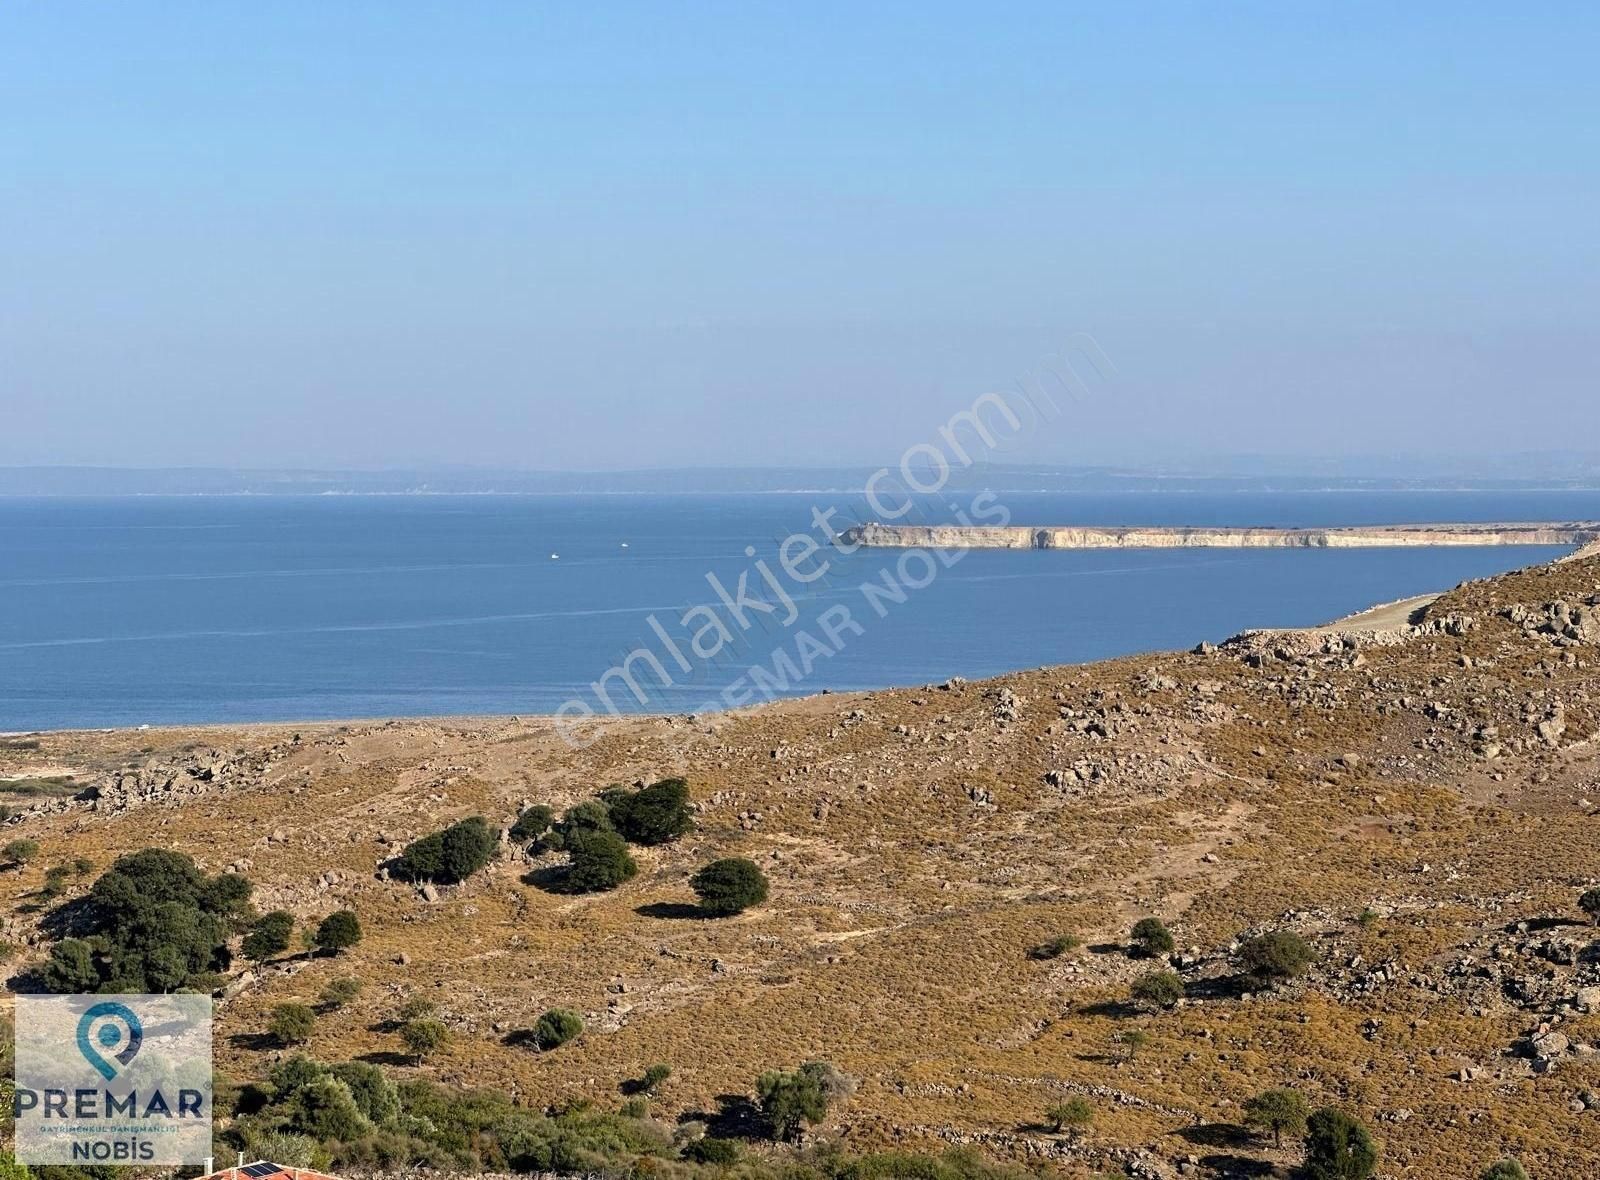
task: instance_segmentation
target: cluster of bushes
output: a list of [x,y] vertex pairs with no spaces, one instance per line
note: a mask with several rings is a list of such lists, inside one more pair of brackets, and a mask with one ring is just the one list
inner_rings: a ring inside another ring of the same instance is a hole
[[231,961],[226,941],[249,915],[250,881],[232,874],[205,875],[187,855],[154,847],[120,857],[92,886],[87,897],[64,916],[73,935],[58,941],[40,974],[43,987],[57,993],[140,993],[215,989]]
[[639,869],[627,845],[659,845],[679,838],[694,826],[686,781],[672,777],[635,790],[612,786],[595,798],[575,805],[557,822],[547,807],[532,806],[519,815],[511,830],[514,840],[532,843],[537,849],[565,851],[570,859],[564,887],[576,892],[594,892],[612,889],[635,876]]
[[391,875],[403,880],[441,884],[455,884],[465,880],[490,862],[499,844],[498,832],[481,816],[473,816],[415,841],[404,848],[391,867]]
[[[1296,933],[1281,930],[1266,933],[1248,940],[1240,946],[1237,957],[1240,977],[1260,987],[1271,987],[1281,982],[1304,975],[1316,958],[1315,950]],[[1184,996],[1184,986],[1180,976],[1169,970],[1159,970],[1143,976],[1132,985],[1131,998],[1136,1005],[1147,1010],[1172,1009]],[[1176,946],[1172,936],[1160,920],[1150,916],[1135,923],[1130,935],[1130,951],[1135,957],[1154,958],[1168,956]],[[1077,944],[1066,938],[1031,948],[1029,954],[1035,958],[1052,958]]]
[[1346,1113],[1330,1107],[1311,1112],[1303,1096],[1291,1089],[1272,1089],[1247,1100],[1242,1108],[1246,1125],[1272,1133],[1275,1145],[1281,1145],[1284,1134],[1303,1135],[1305,1155],[1303,1174],[1310,1180],[1366,1180],[1376,1172],[1378,1150],[1367,1128]]
[[[289,949],[296,924],[294,914],[278,909],[261,916],[253,921],[241,942],[241,952],[246,959],[259,965]],[[313,929],[308,929],[302,934],[303,949],[331,955],[358,944],[363,934],[358,917],[353,911],[341,910],[328,915]]]
[[[538,1113],[516,1105],[501,1091],[447,1089],[417,1078],[395,1082],[382,1069],[359,1061],[329,1066],[299,1054],[278,1065],[265,1082],[230,1091],[219,1087],[219,1108],[233,1115],[219,1135],[219,1146],[296,1167],[390,1170],[429,1167],[449,1171],[585,1174],[651,1174],[670,1164],[692,1176],[701,1166],[720,1172],[742,1159],[738,1142],[704,1135],[704,1124],[691,1121],[676,1127],[649,1117],[648,1102],[637,1098],[617,1113],[580,1102],[558,1112]],[[831,1180],[880,1180],[912,1174],[924,1180],[975,1180],[996,1175],[974,1155],[921,1162],[909,1173],[902,1167],[911,1157],[890,1155],[849,1158],[830,1151],[775,1164],[748,1161],[752,1177]],[[800,1128],[821,1118],[831,1103],[851,1091],[851,1081],[827,1063],[811,1062],[794,1071],[768,1073],[757,1083],[762,1105],[777,1132],[791,1138]],[[657,1086],[670,1071],[659,1065],[647,1074]]]

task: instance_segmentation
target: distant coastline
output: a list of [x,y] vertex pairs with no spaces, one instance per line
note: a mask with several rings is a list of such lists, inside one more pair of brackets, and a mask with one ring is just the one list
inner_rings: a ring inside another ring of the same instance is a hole
[[1515,523],[1462,523],[1310,528],[1141,526],[1137,527],[1063,526],[914,525],[865,524],[846,531],[845,542],[879,548],[905,548],[1043,550],[1206,548],[1321,548],[1338,549],[1394,547],[1540,545],[1584,547],[1600,542],[1600,522],[1523,522]]

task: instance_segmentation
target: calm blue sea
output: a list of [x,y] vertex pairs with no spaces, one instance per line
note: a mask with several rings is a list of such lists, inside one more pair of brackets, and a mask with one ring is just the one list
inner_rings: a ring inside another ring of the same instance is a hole
[[[708,573],[732,591],[759,558],[777,573],[776,539],[812,528],[813,507],[836,507],[839,527],[861,518],[864,508],[845,493],[761,496],[156,498],[0,500],[0,730],[405,715],[552,712],[571,698],[599,705],[591,685],[631,652],[647,647],[673,679],[666,687],[641,659],[633,665],[649,697],[643,706],[613,677],[610,698],[626,709],[689,710],[785,694],[911,684],[1214,641],[1251,626],[1313,625],[1367,606],[1551,558],[1547,548],[1227,552],[968,552],[921,588],[900,587],[905,602],[868,601],[861,584],[926,580],[926,566],[889,549],[830,555],[826,574],[804,585],[778,572],[796,616],[752,573],[747,584],[777,607],[770,615],[745,607],[743,624],[720,601]],[[1001,494],[1014,523],[1309,525],[1471,520],[1600,518],[1600,493]],[[852,626],[828,635],[818,618],[833,606],[847,609]],[[951,519],[950,504],[922,504],[914,520]],[[689,667],[686,671],[648,621],[653,615]],[[705,659],[689,647],[697,629]],[[710,603],[684,626],[685,611]]]

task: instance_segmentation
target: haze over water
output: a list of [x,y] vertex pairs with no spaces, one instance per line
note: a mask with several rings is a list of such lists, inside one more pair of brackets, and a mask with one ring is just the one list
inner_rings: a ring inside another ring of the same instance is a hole
[[[690,605],[716,601],[705,575],[715,573],[730,586],[751,565],[746,546],[771,559],[777,538],[809,527],[812,506],[839,505],[841,526],[861,510],[845,496],[156,498],[0,500],[0,730],[405,715],[553,712],[631,651],[656,641],[646,619],[653,613],[670,628]],[[1251,626],[1316,624],[1364,607],[1554,557],[1555,549],[1511,547],[1472,549],[1040,552],[971,551],[880,619],[858,590],[902,556],[892,549],[833,556],[830,572],[796,597],[800,618],[788,630],[770,621],[666,689],[652,690],[648,710],[702,710],[783,645],[832,603],[846,604],[863,628],[786,692],[803,693],[923,683],[1214,641]],[[1003,495],[1016,523],[1303,524],[1600,517],[1600,493],[1422,493]],[[625,690],[614,694],[620,707],[641,708]]]

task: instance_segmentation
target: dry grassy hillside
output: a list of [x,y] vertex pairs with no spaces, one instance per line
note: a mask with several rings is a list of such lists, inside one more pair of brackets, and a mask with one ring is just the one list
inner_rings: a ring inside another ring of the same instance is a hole
[[[656,1060],[674,1069],[663,1103],[673,1111],[713,1109],[719,1095],[746,1094],[759,1070],[825,1057],[861,1081],[831,1127],[852,1144],[978,1142],[994,1154],[1082,1173],[1140,1161],[1150,1175],[1215,1175],[1293,1158],[1237,1131],[1242,1099],[1282,1083],[1359,1114],[1381,1137],[1384,1176],[1465,1177],[1514,1152],[1535,1177],[1600,1177],[1599,1075],[1600,997],[1600,974],[1575,897],[1600,876],[1600,558],[1468,584],[1431,605],[1420,624],[1385,633],[1260,635],[1206,651],[1020,673],[993,681],[800,700],[727,716],[623,720],[579,753],[537,718],[62,734],[0,742],[0,778],[68,776],[98,798],[72,801],[59,789],[17,796],[5,837],[38,840],[39,858],[0,877],[13,971],[43,956],[36,891],[48,865],[162,845],[250,876],[259,909],[288,908],[309,921],[344,906],[358,911],[368,936],[341,960],[285,960],[235,989],[220,1009],[219,1065],[237,1077],[261,1075],[278,1052],[259,1037],[274,1003],[313,998],[334,975],[360,974],[367,986],[353,1006],[320,1020],[310,1050],[327,1061],[372,1054],[411,1070],[385,1021],[408,993],[435,997],[457,1035],[427,1075],[507,1090],[537,1104],[580,1094],[615,1103],[619,1085]],[[640,876],[613,892],[575,898],[540,888],[542,861],[509,848],[488,870],[431,900],[375,871],[407,841],[471,813],[503,825],[529,800],[567,806],[603,786],[683,775],[698,805],[697,829],[676,844],[638,850]],[[1130,981],[1150,968],[1122,950],[1131,923],[1147,914],[1172,926],[1191,999],[1169,1014],[1139,1015],[1123,1005]],[[1230,943],[1275,926],[1301,932],[1320,953],[1309,976],[1274,993],[1242,994],[1228,980]],[[686,917],[692,870],[726,854],[755,858],[773,881],[769,904],[731,920]],[[589,1031],[557,1052],[539,1054],[505,1041],[554,1004],[583,1011]],[[1037,1127],[1045,1107],[1075,1093],[1095,1099],[1094,1127],[1078,1145]],[[1083,937],[1083,950],[1038,962],[1027,948],[1066,931]],[[1151,1039],[1130,1062],[1120,1036],[1136,1026]]]

